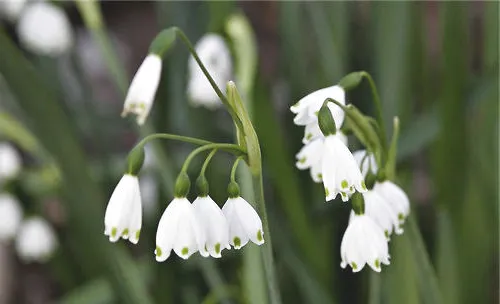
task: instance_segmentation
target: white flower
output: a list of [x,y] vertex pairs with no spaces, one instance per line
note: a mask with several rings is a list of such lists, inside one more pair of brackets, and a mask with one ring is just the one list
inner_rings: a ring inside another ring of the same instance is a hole
[[[402,234],[404,230],[400,228],[399,222],[396,214],[388,203],[376,192],[372,190],[369,190],[363,194],[365,205],[365,214],[369,217],[383,230],[385,235],[388,240],[393,231],[397,234]],[[353,211],[351,217],[354,213]]]
[[367,151],[365,150],[358,150],[353,153],[353,155],[357,163],[360,168],[363,175],[364,177],[368,173],[369,169],[372,174],[376,175],[377,174],[378,168],[374,155],[370,152],[367,156]]
[[[196,44],[195,49],[200,59],[212,77],[217,86],[223,91],[227,82],[231,80],[232,72],[232,62],[229,50],[223,38],[216,34],[206,34]],[[189,57],[188,72],[189,74],[187,92],[189,100],[193,106],[204,106],[208,108],[213,109],[221,105],[219,98],[212,87],[210,83],[193,57]]]
[[18,230],[22,220],[23,215],[23,211],[21,206],[19,202],[15,197],[5,193],[0,194],[0,241],[5,241],[13,238],[16,234]]
[[[296,156],[297,161],[296,163],[296,167],[301,170],[310,169],[311,178],[312,178],[314,182],[318,183],[322,182],[322,160],[323,154],[325,147],[325,137],[321,135],[321,136],[305,144]],[[346,145],[347,143],[347,137],[341,132],[337,132],[334,136],[338,137],[340,141]]]
[[6,179],[10,179],[16,176],[19,172],[21,168],[21,159],[18,153],[14,147],[10,144],[5,142],[0,142],[0,183]]
[[156,251],[155,249],[156,260],[160,262],[165,261],[170,255],[172,249],[180,258],[187,259],[194,253],[199,251],[202,256],[208,256],[208,252],[204,249],[206,241],[204,232],[200,223],[196,216],[195,211],[191,203],[185,198],[174,198],[165,210],[160,220],[156,236]]
[[349,199],[349,195],[355,192],[356,189],[360,193],[367,191],[363,178],[356,162],[350,151],[338,136],[330,135],[325,137],[324,142],[324,146],[322,150],[321,163],[321,173],[325,190],[326,200],[327,201],[333,200],[340,193],[341,197],[344,202]]
[[349,264],[354,272],[358,272],[363,269],[366,263],[375,271],[380,272],[381,270],[380,264],[390,265],[388,249],[388,244],[383,232],[372,219],[365,215],[358,215],[354,214],[351,219],[342,239],[341,246],[341,267],[344,268]]
[[26,0],[3,0],[1,1],[0,2],[0,14],[10,21],[12,22],[17,20],[21,14],[22,11],[25,6],[26,2]]
[[209,195],[204,197],[197,197],[193,203],[193,207],[199,222],[205,232],[206,240],[205,246],[202,250],[209,252],[212,257],[221,258],[221,251],[225,248],[230,250],[228,231],[228,225],[223,212]]
[[69,21],[64,11],[59,7],[48,2],[37,2],[28,5],[24,10],[17,25],[17,30],[20,41],[25,47],[31,51],[42,55],[55,56],[61,55],[70,49],[73,44],[73,32]]
[[136,245],[139,239],[142,222],[142,215],[141,196],[139,186],[139,182],[137,177],[126,173],[121,179],[115,188],[112,194],[107,207],[105,215],[105,235],[109,236],[109,239],[112,243],[118,241],[120,237],[127,240]]
[[53,253],[57,246],[57,241],[55,233],[47,221],[40,217],[32,217],[23,222],[19,230],[16,241],[16,249],[20,258],[26,262],[34,262],[32,261],[42,262],[46,261]]
[[[304,97],[289,109],[296,115],[293,122],[297,125],[307,125],[313,123],[317,123],[317,114],[324,102],[327,98],[331,98],[345,105],[345,92],[343,88],[337,85],[325,88],[324,88],[311,93]],[[338,129],[342,125],[345,115],[342,109],[338,106],[330,102],[328,106],[331,112]]]
[[162,60],[157,54],[149,54],[145,59],[137,71],[130,85],[125,99],[124,108],[121,116],[124,117],[130,113],[137,115],[137,124],[142,125],[148,116],[154,101],[155,95],[160,81],[162,66]]
[[261,246],[264,242],[262,224],[260,217],[255,210],[246,200],[241,197],[237,197],[235,198],[228,198],[222,209],[229,226],[229,235],[230,243],[235,249],[239,249],[248,243],[249,239],[254,243]]
[[379,182],[375,183],[373,190],[375,192],[387,202],[392,209],[396,214],[398,218],[400,224],[404,224],[405,218],[410,214],[410,203],[408,197],[402,189],[391,181],[385,180],[387,181]]

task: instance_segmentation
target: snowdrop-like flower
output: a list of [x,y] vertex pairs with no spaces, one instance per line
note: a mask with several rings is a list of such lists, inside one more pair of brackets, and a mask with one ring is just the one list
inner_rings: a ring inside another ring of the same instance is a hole
[[73,34],[69,20],[63,10],[57,6],[47,2],[37,2],[28,5],[24,10],[17,25],[17,31],[21,42],[26,48],[35,53],[43,55],[53,56],[57,56],[62,54],[69,50],[73,44]]
[[44,262],[50,257],[57,247],[57,241],[55,233],[47,221],[40,217],[32,217],[23,222],[19,230],[16,241],[16,249],[19,256],[24,262]]
[[109,236],[109,240],[112,242],[117,242],[120,238],[127,239],[133,244],[137,244],[139,239],[142,222],[142,215],[141,196],[139,186],[138,177],[130,174],[125,174],[118,183],[112,194],[107,207],[105,215],[105,235]]
[[371,218],[366,215],[360,215],[354,214],[344,234],[341,244],[341,259],[342,257],[341,267],[344,268],[349,264],[354,272],[359,272],[367,263],[374,271],[381,272],[381,264],[390,265],[387,241],[382,230]]
[[[216,34],[207,34],[200,39],[196,45],[195,49],[200,59],[203,63],[219,88],[224,88],[227,82],[231,80],[232,72],[232,63],[229,50],[223,38]],[[188,71],[189,75],[187,91],[189,100],[193,106],[202,106],[213,109],[221,105],[219,98],[212,87],[210,83],[192,56],[188,63]]]
[[23,215],[23,211],[21,206],[18,200],[14,197],[8,194],[4,193],[0,195],[0,241],[4,241],[12,239],[16,234],[21,223]]
[[7,19],[12,22],[17,20],[21,14],[22,11],[25,6],[26,2],[26,0],[4,0],[0,1],[0,15],[4,16]]
[[[323,154],[325,147],[325,139],[320,130],[321,137],[318,137],[304,145],[303,147],[296,156],[297,161],[296,163],[296,167],[301,170],[310,169],[311,178],[312,178],[314,182],[318,183],[322,182],[322,160]],[[342,132],[337,132],[334,136],[338,137],[339,140],[346,145],[347,143],[347,138]]]
[[123,111],[121,115],[124,117],[131,113],[137,115],[137,123],[141,126],[145,121],[148,116],[154,101],[155,95],[160,81],[162,66],[162,60],[160,56],[153,53],[150,53],[145,59],[137,71],[131,83],[126,96]]
[[169,257],[172,249],[180,258],[187,259],[195,252],[200,251],[200,254],[205,257],[210,254],[205,250],[206,238],[200,222],[196,216],[195,211],[191,203],[184,197],[182,198],[174,198],[165,210],[160,220],[156,236],[156,248],[155,253],[157,262],[163,262]]
[[197,197],[193,203],[193,207],[196,215],[204,231],[205,231],[206,241],[204,248],[199,250],[208,251],[211,256],[217,258],[221,258],[221,251],[225,248],[230,249],[229,243],[228,228],[227,222],[223,212],[209,195],[202,197]]
[[393,211],[397,216],[400,224],[403,224],[406,218],[410,212],[410,205],[409,198],[401,188],[394,183],[390,181],[386,180],[387,181],[379,182],[375,183],[373,190],[375,192],[389,204]]
[[227,220],[229,227],[229,235],[230,243],[235,249],[239,249],[248,243],[249,240],[258,245],[262,245],[264,242],[262,224],[260,217],[255,210],[246,200],[239,196],[228,198],[222,209],[223,212]]
[[14,147],[10,144],[3,141],[0,145],[0,182],[6,179],[10,179],[16,176],[19,172],[21,168],[21,159],[18,153]]
[[[343,88],[337,85],[325,88],[324,88],[311,93],[301,99],[289,109],[295,114],[294,123],[297,125],[306,126],[313,123],[317,124],[317,114],[324,102],[327,98],[331,98],[345,105],[345,92]],[[337,126],[341,126],[345,116],[343,110],[338,106],[329,102],[328,107],[331,112]]]
[[357,163],[360,168],[363,175],[364,177],[369,172],[375,175],[377,174],[378,168],[374,155],[370,152],[367,156],[367,151],[365,150],[358,150],[353,153],[353,155]]
[[360,170],[353,156],[347,147],[338,136],[332,134],[325,137],[324,142],[324,146],[322,150],[321,163],[321,173],[325,190],[326,200],[327,201],[333,200],[340,193],[341,197],[344,202],[349,199],[349,195],[355,192],[355,190],[362,193],[367,190]]
[[[370,190],[363,194],[365,205],[365,214],[373,220],[383,231],[385,235],[388,240],[393,231],[397,234],[402,234],[404,230],[400,228],[399,222],[396,214],[388,203],[376,192],[372,190]],[[351,214],[352,217],[354,215],[354,211]]]

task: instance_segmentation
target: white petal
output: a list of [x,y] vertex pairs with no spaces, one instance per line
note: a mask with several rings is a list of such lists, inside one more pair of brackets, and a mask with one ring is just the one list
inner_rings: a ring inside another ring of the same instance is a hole
[[25,8],[26,0],[4,0],[0,1],[0,15],[1,15],[7,19],[12,22],[17,21],[17,20],[20,16],[24,8]]
[[6,142],[0,142],[0,183],[5,179],[9,179],[14,178],[18,174],[21,169],[21,159],[18,153],[14,147],[10,144]]
[[[222,211],[214,201],[208,196],[206,197],[198,197],[193,203],[193,207],[198,220],[205,232],[206,240],[206,248],[212,257],[221,258],[221,251],[229,245],[228,225],[225,217]],[[204,245],[200,250],[201,253],[206,250]]]
[[125,101],[124,108],[121,116],[125,116],[129,113],[133,113],[137,115],[137,124],[142,125],[148,116],[152,106],[161,76],[162,62],[161,58],[155,54],[149,54],[145,59],[137,71],[129,87]]
[[26,262],[38,261],[43,262],[47,260],[55,250],[57,246],[57,241],[56,236],[51,226],[41,217],[32,217],[23,222],[19,230],[16,241],[16,249],[20,258]]
[[306,144],[315,139],[319,137],[323,137],[323,133],[321,131],[317,122],[312,122],[314,123],[307,124],[304,129],[304,134],[303,141],[302,139],[303,144]]
[[255,210],[247,201],[240,197],[236,199],[235,206],[235,210],[241,222],[243,228],[246,232],[251,241],[258,245],[264,244],[262,224],[261,220],[259,216]]
[[[142,219],[142,213],[140,221],[136,218],[136,212],[142,212],[141,208],[139,184],[137,177],[125,173],[115,188],[112,194],[107,207],[105,215],[105,234],[109,236],[111,242],[116,242],[121,237],[128,238],[130,225],[132,222],[134,225],[134,230],[140,230],[140,226]],[[132,217],[135,217],[134,221],[132,221]]]
[[133,243],[133,244],[137,244],[139,240],[142,223],[142,211],[141,194],[139,189],[136,190],[138,191],[134,191],[135,196],[132,203],[131,213],[129,216],[129,223],[128,227],[129,231],[129,238],[128,236],[129,241]]
[[378,168],[374,156],[371,152],[367,157],[366,153],[367,154],[366,150],[358,150],[353,153],[353,157],[355,158],[356,162],[360,168],[363,175],[364,177],[367,174],[369,169],[372,174],[377,174]]
[[37,2],[28,5],[24,10],[17,25],[17,31],[20,40],[24,47],[37,54],[52,56],[57,56],[68,51],[73,44],[73,34],[69,20],[63,10],[57,6],[47,2]]
[[155,250],[156,260],[160,262],[165,261],[170,255],[171,251],[173,248],[177,233],[178,227],[178,223],[181,219],[183,205],[186,200],[188,204],[190,202],[184,198],[174,198],[167,207],[163,213],[161,218],[159,222],[156,237],[156,248]]
[[0,241],[4,241],[9,240],[15,236],[18,230],[22,220],[23,215],[23,211],[21,206],[18,200],[13,196],[3,193],[5,194],[0,194]]
[[401,224],[404,223],[405,218],[409,215],[410,211],[410,204],[409,199],[405,192],[398,186],[390,181],[383,181],[385,182],[375,184],[373,191],[377,192],[391,207],[398,217],[398,219]]
[[387,202],[375,192],[371,190],[363,194],[364,199],[365,203],[365,212],[367,216],[368,216],[376,222],[378,226],[380,226],[386,235],[387,239],[392,233],[394,229],[397,234],[402,234],[402,229],[399,228],[399,222],[396,215]]
[[319,138],[313,141],[312,141],[304,146],[299,152],[296,156],[297,161],[296,165],[298,169],[309,169],[312,165],[321,161],[323,146],[323,138]]
[[[223,38],[217,34],[209,33],[202,37],[197,43],[195,47],[196,52],[218,87],[223,89],[232,76],[232,62],[229,50]],[[189,74],[187,91],[189,100],[193,106],[203,106],[213,110],[222,104],[210,83],[196,62],[193,57],[189,57],[188,70]]]
[[[298,103],[291,107],[291,111],[297,115],[294,119],[294,123],[298,125],[305,125],[317,122],[317,113],[326,99],[330,98],[334,99],[343,104],[345,104],[345,92],[340,86],[332,86],[315,91],[302,98]],[[329,103],[328,106],[338,128],[342,125],[344,118],[344,114],[343,110],[333,103]]]

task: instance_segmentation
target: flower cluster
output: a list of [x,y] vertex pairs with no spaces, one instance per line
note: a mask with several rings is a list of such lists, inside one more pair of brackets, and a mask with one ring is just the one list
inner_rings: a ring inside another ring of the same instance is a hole
[[[294,124],[306,127],[303,139],[304,146],[296,156],[297,160],[296,165],[299,170],[309,169],[313,182],[323,183],[326,201],[331,201],[339,195],[343,202],[351,200],[353,209],[350,217],[349,224],[344,234],[341,245],[341,267],[351,266],[353,272],[359,272],[367,263],[374,271],[381,272],[381,264],[390,264],[388,242],[392,233],[401,234],[403,231],[402,226],[410,210],[409,200],[404,191],[385,177],[384,168],[378,168],[382,161],[373,154],[388,155],[387,151],[376,144],[383,140],[372,128],[365,117],[353,107],[346,104],[345,89],[351,88],[350,81],[359,82],[361,73],[354,73],[347,76],[337,85],[316,91],[304,97],[290,109],[295,115]],[[351,153],[347,145],[347,138],[343,133],[343,128],[353,132],[361,142],[371,149],[371,151],[362,150]],[[350,120],[349,124],[343,123],[346,119]]]
[[[20,259],[27,263],[32,262],[45,262],[50,258],[57,247],[57,240],[55,232],[49,223],[43,218],[39,216],[33,216],[25,218],[23,207],[16,197],[6,192],[0,192],[0,242],[8,242],[13,240],[15,244],[15,248]],[[22,166],[22,161],[20,156],[16,150],[10,143],[0,142],[0,188],[9,181],[17,177],[21,170]]]

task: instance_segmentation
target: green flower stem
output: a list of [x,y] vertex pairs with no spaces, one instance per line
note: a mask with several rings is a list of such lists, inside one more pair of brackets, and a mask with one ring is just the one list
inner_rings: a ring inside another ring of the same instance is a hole
[[278,304],[282,303],[279,288],[278,281],[276,276],[271,237],[268,223],[268,219],[263,189],[262,167],[256,174],[252,173],[252,178],[255,201],[261,214],[263,226],[265,242],[262,249],[262,254],[267,282],[270,300],[270,303],[274,304]]
[[213,142],[208,141],[190,137],[172,134],[166,133],[156,133],[147,136],[142,139],[137,145],[136,143],[136,147],[144,146],[145,144],[151,140],[156,139],[165,139],[181,141],[198,145],[202,145],[213,144]]
[[240,156],[235,160],[233,165],[232,168],[230,178],[232,182],[236,182],[235,178],[236,172],[237,166],[238,168],[239,161],[243,159],[244,157],[245,156]]
[[235,110],[226,97],[222,92],[215,82],[202,62],[196,52],[192,44],[189,39],[181,29],[174,27],[175,32],[177,33],[188,49],[189,51],[195,59],[204,74],[207,78],[211,85],[222,102],[227,108],[233,120],[237,126],[238,130],[243,130],[243,126],[241,121],[238,116]]
[[226,151],[234,154],[239,156],[242,155],[246,155],[246,151],[241,148],[240,146],[233,144],[211,143],[212,144],[207,144],[200,147],[199,147],[191,152],[186,159],[181,169],[181,172],[187,172],[188,167],[193,158],[198,154],[204,151],[212,149],[218,149]]
[[200,171],[199,177],[200,176],[204,176],[205,174],[206,169],[211,160],[218,150],[219,149],[213,149],[206,158],[204,162]]
[[386,130],[383,115],[382,107],[380,99],[377,88],[373,79],[369,73],[365,71],[362,71],[361,74],[364,78],[368,80],[371,90],[373,101],[375,105],[376,109],[376,114],[378,123],[380,127],[378,132],[380,137],[380,139],[384,153],[387,153]]

